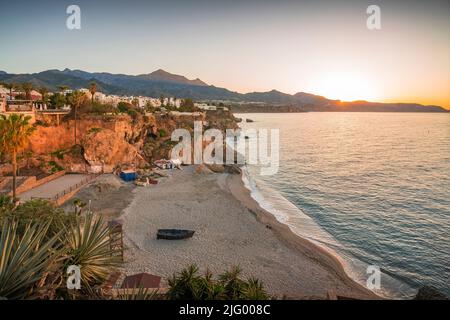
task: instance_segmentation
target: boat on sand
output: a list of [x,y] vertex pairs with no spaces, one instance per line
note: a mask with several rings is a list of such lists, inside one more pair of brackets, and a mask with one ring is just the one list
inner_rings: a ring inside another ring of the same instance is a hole
[[194,235],[195,231],[191,230],[173,229],[158,229],[157,235],[157,239],[176,240],[180,240],[190,238]]

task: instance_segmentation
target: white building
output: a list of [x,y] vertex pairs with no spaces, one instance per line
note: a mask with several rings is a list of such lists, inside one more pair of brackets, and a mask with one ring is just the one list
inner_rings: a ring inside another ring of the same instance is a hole
[[214,111],[217,110],[217,107],[213,105],[209,105],[205,103],[194,103],[194,106],[202,110]]

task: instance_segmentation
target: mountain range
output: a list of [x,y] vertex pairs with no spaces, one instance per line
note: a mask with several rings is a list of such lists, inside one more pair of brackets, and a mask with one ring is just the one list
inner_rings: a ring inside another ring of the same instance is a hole
[[[53,91],[57,91],[59,86],[63,85],[75,89],[86,88],[94,80],[97,84],[98,90],[108,94],[144,96],[158,97],[162,95],[180,98],[191,98],[195,100],[217,100],[228,101],[232,103],[249,104],[252,109],[264,111],[269,107],[271,112],[276,112],[277,107],[288,107],[293,111],[342,111],[423,112],[446,112],[444,108],[437,106],[428,106],[412,103],[380,103],[363,101],[343,102],[304,92],[299,92],[293,95],[274,90],[266,92],[255,92],[243,94],[208,84],[199,79],[191,80],[181,75],[176,75],[160,69],[148,74],[133,75],[119,74],[114,74],[103,72],[88,72],[80,70],[65,69],[61,71],[54,69],[37,73],[27,74],[11,74],[0,70],[0,82],[19,83],[30,82],[36,87],[44,86]],[[240,109],[246,107],[241,105]]]

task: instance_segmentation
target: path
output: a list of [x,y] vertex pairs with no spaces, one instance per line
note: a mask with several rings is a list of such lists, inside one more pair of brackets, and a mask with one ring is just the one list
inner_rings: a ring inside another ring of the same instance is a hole
[[88,174],[67,174],[63,176],[49,182],[38,187],[32,189],[19,195],[21,202],[28,201],[33,197],[40,198],[54,198],[58,193],[63,191],[79,183],[84,179],[88,177]]

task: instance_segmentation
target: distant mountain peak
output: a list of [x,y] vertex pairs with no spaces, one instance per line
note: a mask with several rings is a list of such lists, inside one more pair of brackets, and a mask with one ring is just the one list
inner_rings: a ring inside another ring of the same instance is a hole
[[140,75],[138,77],[146,78],[147,79],[156,81],[167,82],[171,82],[192,85],[203,86],[207,86],[207,84],[198,78],[191,80],[183,76],[171,73],[166,71],[162,69],[158,69],[158,70],[151,72],[153,73]]
[[162,69],[158,69],[149,74],[150,75],[175,75],[173,74],[168,72]]

